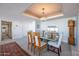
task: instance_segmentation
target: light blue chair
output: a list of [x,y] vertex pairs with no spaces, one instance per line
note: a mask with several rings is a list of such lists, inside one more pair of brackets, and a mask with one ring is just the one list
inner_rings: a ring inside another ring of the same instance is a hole
[[[54,52],[58,54],[60,57],[61,47],[62,34],[59,34],[59,39],[55,41],[49,41],[48,44],[48,52],[49,50]],[[59,51],[54,51],[57,49]],[[53,51],[52,49],[53,47]],[[51,48],[51,49],[50,50],[50,48]]]

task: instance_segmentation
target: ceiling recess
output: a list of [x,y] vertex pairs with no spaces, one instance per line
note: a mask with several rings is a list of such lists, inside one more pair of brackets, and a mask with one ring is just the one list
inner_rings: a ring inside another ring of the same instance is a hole
[[24,15],[28,16],[41,20],[46,20],[47,19],[59,17],[64,15],[62,9],[62,4],[58,3],[35,3],[37,4],[32,4],[29,8],[24,11]]

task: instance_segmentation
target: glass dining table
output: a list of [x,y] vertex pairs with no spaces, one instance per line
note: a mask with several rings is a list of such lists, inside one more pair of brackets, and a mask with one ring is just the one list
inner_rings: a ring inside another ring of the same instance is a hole
[[40,37],[41,40],[44,41],[48,42],[49,41],[57,41],[55,39],[44,37]]
[[40,37],[40,38],[42,41],[47,43],[47,52],[48,50],[48,42],[51,41],[55,42],[56,40],[57,39],[53,39],[45,37]]

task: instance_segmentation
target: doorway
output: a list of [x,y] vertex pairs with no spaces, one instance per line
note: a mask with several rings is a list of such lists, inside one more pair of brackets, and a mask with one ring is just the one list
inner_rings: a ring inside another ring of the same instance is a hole
[[12,39],[12,22],[2,21],[1,22],[1,31],[2,37],[1,35],[2,39],[1,41],[5,40]]

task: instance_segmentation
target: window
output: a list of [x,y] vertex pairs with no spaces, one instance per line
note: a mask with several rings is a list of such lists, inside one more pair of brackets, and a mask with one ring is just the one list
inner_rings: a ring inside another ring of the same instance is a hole
[[48,31],[49,31],[52,32],[50,31],[57,32],[58,32],[58,28],[55,26],[48,26]]

